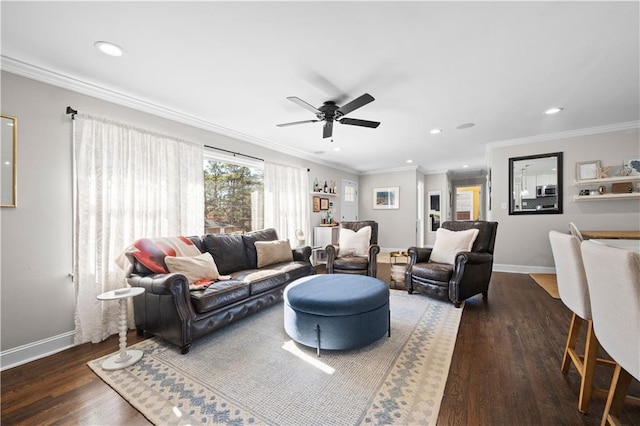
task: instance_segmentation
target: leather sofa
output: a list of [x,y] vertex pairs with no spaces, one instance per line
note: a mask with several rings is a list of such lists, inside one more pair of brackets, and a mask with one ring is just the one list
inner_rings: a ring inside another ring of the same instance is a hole
[[154,274],[131,255],[126,256],[133,265],[127,280],[131,287],[144,287],[145,293],[133,299],[135,322],[138,334],[151,333],[179,346],[183,355],[188,352],[193,341],[227,325],[280,302],[283,298],[283,291],[287,285],[298,278],[314,274],[314,269],[310,262],[311,247],[303,247],[292,249],[293,260],[269,265],[259,268],[255,241],[277,241],[278,237],[274,228],[242,234],[208,234],[189,238],[202,253],[209,252],[212,256],[220,274],[229,275],[231,279],[214,282],[205,289],[190,291],[188,279],[181,273]]

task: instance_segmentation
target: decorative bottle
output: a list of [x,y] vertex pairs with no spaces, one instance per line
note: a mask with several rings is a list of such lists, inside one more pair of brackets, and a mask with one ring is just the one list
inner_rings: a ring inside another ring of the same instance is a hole
[[323,192],[326,193],[328,192],[328,186],[327,181],[325,181],[323,189]]
[[317,178],[315,178],[313,186],[313,190],[314,192],[318,192],[319,186]]

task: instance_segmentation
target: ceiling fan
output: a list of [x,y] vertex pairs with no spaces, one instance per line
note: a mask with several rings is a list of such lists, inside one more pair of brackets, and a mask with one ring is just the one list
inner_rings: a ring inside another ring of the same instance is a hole
[[334,101],[325,101],[322,106],[317,108],[297,97],[293,96],[286,98],[291,101],[314,113],[318,119],[310,120],[306,120],[280,124],[276,126],[283,127],[300,124],[324,121],[323,138],[328,138],[332,136],[333,126],[334,121],[343,124],[373,128],[377,128],[380,124],[379,122],[343,117],[347,114],[375,100],[370,94],[366,93],[339,108]]

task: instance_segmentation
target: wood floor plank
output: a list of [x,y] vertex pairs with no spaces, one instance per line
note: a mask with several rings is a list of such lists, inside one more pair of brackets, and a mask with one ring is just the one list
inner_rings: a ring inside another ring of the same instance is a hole
[[[567,375],[561,373],[560,368],[571,313],[560,301],[551,297],[526,274],[494,273],[487,303],[478,296],[468,300],[464,309],[438,421],[438,425],[599,425],[605,399],[593,397],[588,415],[577,412],[580,378],[573,366]],[[88,368],[87,361],[118,351],[118,336],[113,336],[102,343],[81,345],[1,373],[1,424],[6,425],[62,424],[91,425],[149,425],[148,421]],[[640,407],[626,404],[621,417],[623,425],[640,426]],[[598,387],[608,387],[613,369],[598,367],[595,380]],[[379,278],[386,279],[389,265],[379,264]],[[134,331],[128,334],[128,344],[143,340]],[[640,395],[640,384],[633,380],[630,391],[636,396]],[[584,332],[579,342],[579,349],[584,341]],[[608,356],[601,350],[600,357]]]

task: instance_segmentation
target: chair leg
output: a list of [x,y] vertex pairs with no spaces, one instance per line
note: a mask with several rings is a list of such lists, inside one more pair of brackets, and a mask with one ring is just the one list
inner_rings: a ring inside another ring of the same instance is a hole
[[618,364],[616,364],[605,408],[602,419],[601,426],[606,426],[608,421],[612,424],[617,424],[616,418],[622,410],[627,392],[633,377],[628,373]]
[[589,320],[587,322],[587,331],[586,338],[584,359],[582,367],[580,392],[578,406],[580,412],[587,413],[593,389],[593,380],[595,372],[595,368],[597,363],[597,355],[599,344],[593,329],[593,321]]
[[570,352],[575,350],[576,345],[579,335],[583,319],[574,313],[573,313],[563,357],[561,369],[562,373],[567,374],[571,365],[571,361]]

